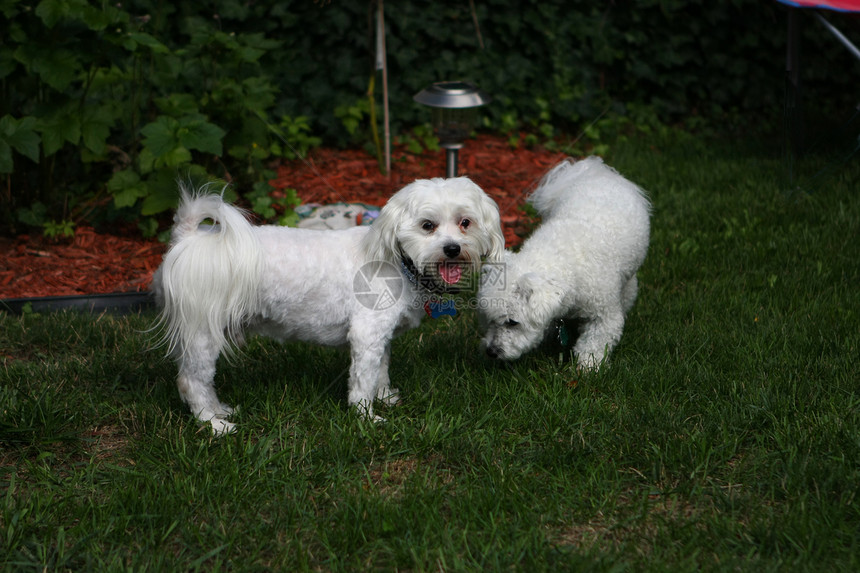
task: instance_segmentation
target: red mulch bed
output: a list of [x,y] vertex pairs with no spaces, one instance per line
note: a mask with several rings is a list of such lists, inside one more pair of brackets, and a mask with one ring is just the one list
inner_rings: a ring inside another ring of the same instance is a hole
[[[165,246],[155,240],[98,233],[88,227],[78,227],[72,241],[53,242],[36,235],[24,235],[13,239],[0,237],[0,253],[7,253],[0,261],[0,298],[14,298],[144,291],[148,288],[152,274],[160,262]],[[305,203],[358,202],[382,206],[391,194],[416,179],[445,176],[445,155],[444,150],[417,155],[407,152],[403,146],[395,146],[392,152],[392,173],[387,177],[380,173],[376,160],[361,150],[314,149],[304,161],[286,161],[277,168],[277,178],[270,183],[277,188],[294,188]],[[511,148],[504,137],[481,135],[469,141],[460,152],[459,174],[468,176],[499,203],[506,240],[508,247],[518,244],[530,223],[521,210],[525,197],[545,172],[565,156],[561,153],[548,151],[542,148]]]

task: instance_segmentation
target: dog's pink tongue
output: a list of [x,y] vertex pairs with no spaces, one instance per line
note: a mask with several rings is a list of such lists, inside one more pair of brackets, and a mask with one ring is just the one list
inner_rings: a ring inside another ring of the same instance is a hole
[[440,275],[445,282],[449,284],[455,284],[460,280],[462,273],[462,267],[458,264],[442,264],[440,267]]

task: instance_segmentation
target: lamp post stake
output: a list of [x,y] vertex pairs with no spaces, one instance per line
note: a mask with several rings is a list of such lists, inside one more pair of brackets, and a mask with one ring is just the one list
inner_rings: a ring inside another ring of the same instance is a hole
[[460,81],[436,82],[414,96],[414,100],[431,108],[434,131],[439,139],[439,145],[446,149],[446,178],[456,177],[458,173],[458,151],[474,126],[476,117],[476,108],[488,103],[491,98],[471,83]]

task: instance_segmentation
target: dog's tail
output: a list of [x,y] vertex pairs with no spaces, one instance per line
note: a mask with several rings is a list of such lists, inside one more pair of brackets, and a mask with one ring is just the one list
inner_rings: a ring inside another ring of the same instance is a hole
[[224,202],[220,194],[207,194],[205,188],[193,192],[180,183],[181,200],[174,219],[170,247],[153,280],[153,289],[162,308],[159,324],[164,328],[164,340],[170,352],[187,353],[188,347],[201,333],[207,335],[213,350],[230,352],[231,343],[239,343],[243,325],[259,308],[259,284],[263,263],[262,250],[252,227],[241,210]]
[[527,200],[542,217],[546,217],[553,212],[578,179],[582,178],[588,171],[596,167],[602,168],[603,160],[595,155],[578,161],[571,158],[566,158],[552,168],[543,176],[535,190]]

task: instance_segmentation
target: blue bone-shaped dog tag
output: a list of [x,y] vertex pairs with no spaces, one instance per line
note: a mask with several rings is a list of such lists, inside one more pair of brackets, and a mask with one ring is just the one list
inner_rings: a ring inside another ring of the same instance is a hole
[[456,316],[457,312],[455,306],[454,300],[448,300],[434,299],[425,302],[424,309],[428,316],[432,318],[438,318],[445,315]]

